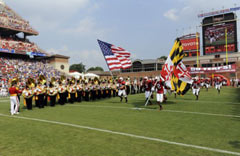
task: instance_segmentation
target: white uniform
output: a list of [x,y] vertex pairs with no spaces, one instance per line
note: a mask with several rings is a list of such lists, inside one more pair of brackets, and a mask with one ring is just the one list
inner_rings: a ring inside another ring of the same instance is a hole
[[220,90],[222,85],[223,84],[219,81],[218,80],[215,84],[215,88],[218,90]]
[[11,115],[16,114],[18,114],[18,110],[20,105],[19,102],[18,97],[16,96],[12,96],[10,97],[10,101],[11,107],[10,105],[11,109],[10,111]]
[[[127,97],[126,90],[125,86],[126,87],[124,83],[125,82],[122,82],[118,84],[119,89],[118,94],[118,96],[122,97],[121,96]],[[124,89],[121,89],[122,88]]]
[[193,94],[198,96],[199,94],[200,89],[199,84],[199,82],[195,81],[193,83],[193,87],[192,88]]

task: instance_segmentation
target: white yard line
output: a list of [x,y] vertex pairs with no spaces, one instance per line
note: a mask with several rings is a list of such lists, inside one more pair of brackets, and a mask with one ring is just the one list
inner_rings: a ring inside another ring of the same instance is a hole
[[198,101],[196,100],[189,100],[177,99],[179,100],[175,99],[177,100],[169,100],[175,102],[179,101],[184,102],[192,102],[190,103],[195,102],[197,103],[202,102],[214,103],[218,103],[223,104],[223,103],[228,104],[239,104],[240,106],[240,101],[239,103],[235,102],[225,102],[211,101],[206,101],[199,99]]
[[4,103],[2,102],[6,103],[4,102],[10,102],[10,100],[1,100],[0,98],[0,103]]
[[205,115],[214,116],[227,117],[231,117],[240,118],[240,116],[234,115],[219,114],[206,113],[196,112],[183,111],[171,110],[162,110],[166,112],[182,113],[190,114]]
[[[205,115],[212,116],[228,117],[231,117],[240,118],[240,116],[235,115],[219,114],[208,113],[196,112],[185,111],[169,110],[161,110],[164,112],[180,113],[189,114]],[[139,108],[124,107],[114,106],[106,106],[90,105],[67,105],[65,106],[74,107],[87,107],[102,108],[120,109],[127,109],[142,110],[147,110],[152,111],[156,109]]]
[[60,125],[72,127],[78,128],[91,130],[96,131],[113,134],[125,136],[141,139],[153,141],[169,144],[174,145],[186,147],[198,149],[215,152],[228,154],[240,156],[240,153],[236,152],[229,151],[225,150],[218,149],[207,147],[195,145],[182,143],[175,142],[161,139],[157,138],[149,137],[138,135],[127,133],[114,131],[103,129],[91,127],[78,125],[74,124],[61,122],[48,120],[33,118],[17,116],[13,116],[2,114],[0,114],[0,116],[12,118],[22,119],[26,120],[42,122],[47,123]]

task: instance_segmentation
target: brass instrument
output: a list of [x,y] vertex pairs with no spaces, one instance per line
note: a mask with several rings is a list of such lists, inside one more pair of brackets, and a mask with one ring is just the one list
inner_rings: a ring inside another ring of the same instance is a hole
[[26,85],[31,89],[35,87],[35,80],[31,78],[30,77],[27,81]]
[[57,95],[58,92],[57,89],[55,89],[53,84],[52,83],[51,81],[50,88],[48,88],[48,94],[49,96],[53,96]]
[[54,85],[56,81],[55,77],[52,77],[51,80],[52,85]]
[[61,81],[64,86],[66,82],[66,76],[65,75],[61,75],[60,81]]
[[44,75],[40,75],[39,77],[39,81],[43,86],[46,82],[46,79]]

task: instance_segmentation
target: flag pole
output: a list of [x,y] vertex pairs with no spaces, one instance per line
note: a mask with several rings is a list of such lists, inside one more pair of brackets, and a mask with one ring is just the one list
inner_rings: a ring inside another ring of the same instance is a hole
[[198,57],[199,53],[199,52],[198,48],[199,50],[198,45],[199,47],[198,42],[198,33],[196,31],[196,40],[197,54],[197,67],[199,67],[199,55]]
[[[152,88],[151,87],[151,91],[145,104],[145,108],[147,106],[153,92]],[[153,87],[155,90],[156,85],[158,81],[156,81]]]
[[228,65],[228,46],[227,33],[227,28],[225,28],[225,39],[226,53],[226,65]]
[[104,58],[108,68],[111,76],[113,80],[113,74],[109,67],[107,63],[107,61],[102,51],[102,54]]
[[[107,65],[108,68],[111,76],[113,80],[113,75],[111,70],[110,69],[107,63],[107,61],[105,57],[101,48],[100,48],[103,56]],[[97,40],[100,45],[98,38]]]

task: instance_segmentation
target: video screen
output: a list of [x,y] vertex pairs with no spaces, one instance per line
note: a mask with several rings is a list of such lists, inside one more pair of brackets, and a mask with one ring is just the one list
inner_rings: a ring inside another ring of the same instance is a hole
[[228,51],[231,52],[235,52],[236,50],[235,46],[236,40],[235,35],[236,25],[233,21],[232,23],[223,23],[216,25],[210,26],[206,26],[203,33],[204,33],[205,53],[206,54],[214,53],[218,53],[225,52],[226,50],[226,34],[225,32],[227,28],[227,39]]

